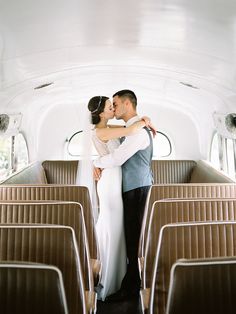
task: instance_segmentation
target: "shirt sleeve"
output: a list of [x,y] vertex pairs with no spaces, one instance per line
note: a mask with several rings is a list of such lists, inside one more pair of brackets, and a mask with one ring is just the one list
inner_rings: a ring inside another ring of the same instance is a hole
[[132,135],[126,137],[122,144],[116,149],[115,148],[114,152],[98,158],[94,161],[94,166],[100,168],[109,168],[117,166],[120,166],[127,161],[130,157],[134,155],[137,151],[142,150],[148,147],[150,143],[150,139],[146,130],[142,129],[140,131]]

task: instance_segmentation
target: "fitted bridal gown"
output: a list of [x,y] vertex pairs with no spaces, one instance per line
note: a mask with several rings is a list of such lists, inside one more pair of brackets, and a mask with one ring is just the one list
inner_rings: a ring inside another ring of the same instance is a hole
[[[96,225],[96,229],[102,265],[102,272],[101,279],[98,291],[98,299],[104,300],[105,297],[117,291],[120,287],[121,283],[126,271],[126,250],[124,232],[123,212],[122,191],[122,176],[121,167],[115,167],[103,169],[101,177],[97,185],[97,189],[99,200],[99,215]],[[92,136],[94,145],[99,155],[102,156],[112,152],[119,146],[119,140],[110,140],[106,143],[102,142],[96,135],[96,130],[93,130]]]

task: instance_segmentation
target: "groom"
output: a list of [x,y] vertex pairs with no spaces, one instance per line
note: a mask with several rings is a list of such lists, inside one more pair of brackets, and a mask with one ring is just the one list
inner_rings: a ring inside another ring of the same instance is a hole
[[[112,153],[99,158],[94,161],[94,166],[98,168],[105,168],[122,165],[122,184],[123,194],[122,194],[124,209],[124,224],[128,264],[127,265],[127,271],[122,281],[121,288],[115,293],[107,297],[106,301],[112,302],[125,300],[133,296],[138,296],[140,288],[140,279],[138,267],[138,247],[141,227],[145,204],[149,189],[153,181],[152,177],[151,164],[153,147],[152,142],[152,137],[148,128],[143,128],[137,133],[125,138],[120,146]],[[136,108],[137,104],[137,98],[134,92],[130,90],[123,90],[116,92],[113,96],[113,103],[115,111],[115,115],[116,119],[123,119],[126,123],[127,127],[140,119],[137,114]],[[97,169],[97,175],[99,175],[99,169]]]

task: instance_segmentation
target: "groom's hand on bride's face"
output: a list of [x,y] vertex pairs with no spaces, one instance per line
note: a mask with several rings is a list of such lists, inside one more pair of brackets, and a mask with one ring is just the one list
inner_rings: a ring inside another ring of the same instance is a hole
[[97,181],[101,178],[102,170],[101,168],[94,167],[93,170],[93,175],[95,180]]

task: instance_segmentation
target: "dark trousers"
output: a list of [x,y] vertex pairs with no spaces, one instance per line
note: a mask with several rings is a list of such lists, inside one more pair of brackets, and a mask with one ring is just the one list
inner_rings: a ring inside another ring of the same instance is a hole
[[138,267],[138,248],[141,228],[145,205],[147,196],[150,186],[145,186],[123,193],[124,217],[124,223],[126,244],[127,256],[127,260],[128,262],[127,267],[127,271],[122,283],[121,287],[128,290],[138,290],[140,287],[140,279]]

